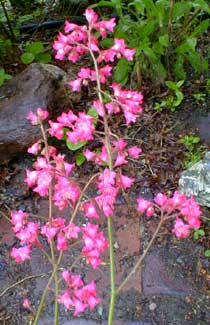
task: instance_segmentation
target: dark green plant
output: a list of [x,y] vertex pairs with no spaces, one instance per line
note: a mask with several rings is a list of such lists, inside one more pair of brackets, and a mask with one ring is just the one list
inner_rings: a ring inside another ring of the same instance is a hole
[[0,69],[0,86],[2,86],[3,85],[5,81],[10,80],[12,78],[11,75],[7,74],[4,69]]
[[184,98],[184,94],[183,93],[180,89],[184,82],[184,80],[181,80],[177,82],[169,81],[164,82],[170,91],[170,95],[165,98],[164,100],[159,103],[155,103],[155,110],[160,111],[161,111],[164,109],[170,109],[173,113],[179,105],[180,105]]
[[52,59],[50,54],[49,53],[45,53],[43,42],[39,41],[36,42],[28,44],[25,45],[25,51],[21,56],[21,61],[25,64],[29,64],[35,61],[36,62],[45,63],[49,63],[51,60]]
[[193,96],[195,99],[197,103],[203,103],[204,102],[206,98],[206,94],[201,92],[197,92],[199,93],[194,93]]
[[197,144],[201,143],[200,142],[200,137],[192,135],[186,135],[180,139],[179,142],[183,144],[185,146],[186,150],[184,164],[185,169],[187,169],[189,168],[200,160],[201,160],[201,152],[199,148],[197,148]]
[[[206,32],[209,26],[209,19],[200,20],[204,13],[210,14],[209,3],[203,0],[182,0],[178,1],[170,0],[137,0],[131,1],[112,0],[108,1],[100,1],[92,7],[108,7],[113,9],[119,17],[119,23],[115,31],[114,36],[120,38],[124,38],[131,48],[136,48],[136,62],[135,66],[137,73],[139,88],[141,85],[142,74],[154,80],[158,80],[162,83],[166,78],[178,80],[181,79],[186,79],[186,66],[191,65],[196,73],[204,72],[208,70],[208,63],[206,59],[201,57],[197,50],[198,40],[199,36]],[[122,69],[124,74],[127,73]]]

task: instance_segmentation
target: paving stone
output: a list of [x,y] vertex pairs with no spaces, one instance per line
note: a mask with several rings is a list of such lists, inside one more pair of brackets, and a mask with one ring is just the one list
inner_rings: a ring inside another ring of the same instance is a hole
[[[104,321],[101,323],[91,320],[79,319],[73,319],[75,320],[70,320],[62,322],[62,321],[58,323],[61,325],[99,325],[99,324],[103,325],[107,325],[107,321]],[[133,321],[135,322],[129,321],[115,320],[113,323],[113,325],[151,325],[151,323],[139,321]],[[53,323],[53,318],[47,317],[45,318],[44,318],[38,322],[38,325],[52,325]]]
[[178,278],[171,274],[168,274],[166,270],[166,266],[159,253],[158,252],[154,252],[146,256],[145,261],[145,266],[144,266],[142,279],[143,285],[143,293],[147,295],[163,295],[178,296],[182,296],[190,294],[190,290],[186,283],[182,279]]

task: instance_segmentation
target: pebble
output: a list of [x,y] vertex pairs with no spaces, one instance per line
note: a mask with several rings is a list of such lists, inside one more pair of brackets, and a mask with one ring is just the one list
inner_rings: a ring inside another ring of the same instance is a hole
[[149,306],[150,311],[154,311],[157,307],[158,306],[154,303],[151,303]]

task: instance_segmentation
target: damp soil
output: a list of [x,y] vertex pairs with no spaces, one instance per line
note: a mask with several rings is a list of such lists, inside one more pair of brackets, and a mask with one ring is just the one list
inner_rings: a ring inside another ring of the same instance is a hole
[[[202,152],[209,150],[210,140],[209,124],[210,120],[210,96],[206,96],[206,101],[201,106],[189,96],[175,113],[164,111],[160,113],[154,111],[152,100],[145,101],[144,112],[134,127],[125,128],[123,120],[114,118],[111,122],[114,130],[120,135],[128,139],[129,144],[142,146],[143,152],[139,160],[130,161],[129,166],[123,167],[123,172],[137,179],[131,191],[123,194],[118,198],[114,220],[114,244],[116,256],[116,278],[118,285],[132,268],[142,253],[157,225],[158,219],[153,220],[138,216],[135,209],[135,199],[140,195],[150,200],[159,191],[169,194],[178,188],[178,180],[184,167],[185,149],[183,145],[179,143],[180,136],[187,134],[195,134],[201,136]],[[204,250],[210,248],[209,232],[210,224],[205,221],[203,227],[206,235],[196,240],[191,237],[185,240],[178,240],[171,232],[171,223],[164,226],[142,265],[118,297],[115,312],[115,319],[125,321],[121,324],[167,324],[178,325],[182,324],[203,325],[209,323],[210,301],[210,279],[209,268],[210,260],[204,256]],[[22,209],[34,214],[45,215],[48,208],[47,201],[39,198],[30,191],[24,183],[25,169],[33,165],[31,158],[26,154],[18,157],[7,165],[0,167],[0,309],[0,323],[8,325],[17,324],[30,324],[34,318],[33,311],[26,311],[22,306],[23,298],[27,296],[31,300],[33,309],[36,309],[43,289],[50,274],[50,267],[39,251],[33,248],[32,259],[22,264],[17,264],[9,257],[10,249],[18,243],[11,231],[10,225],[4,216],[9,216],[10,211],[17,209]],[[95,271],[88,268],[84,261],[80,261],[72,270],[81,274],[82,278],[88,282],[95,279],[102,302],[93,312],[86,312],[81,315],[82,324],[89,324],[88,320],[92,320],[95,324],[106,323],[108,308],[109,278],[108,266],[104,265]],[[46,302],[45,308],[40,324],[52,324],[53,304],[53,294],[51,290]],[[86,163],[77,170],[76,176],[81,185],[85,184],[94,167]],[[63,266],[68,267],[74,260],[80,249],[79,245],[68,253],[64,254]],[[67,312],[60,306],[60,313],[59,324],[70,324],[73,317],[71,312]],[[99,220],[100,227],[106,232],[106,220]],[[209,209],[203,208],[203,215],[209,220]],[[66,155],[70,161],[74,160],[74,156]],[[55,209],[53,214],[61,216],[59,212]],[[104,255],[104,262],[108,262],[108,256]],[[82,217],[78,216],[78,222],[82,223]],[[95,192],[94,184],[90,191]]]

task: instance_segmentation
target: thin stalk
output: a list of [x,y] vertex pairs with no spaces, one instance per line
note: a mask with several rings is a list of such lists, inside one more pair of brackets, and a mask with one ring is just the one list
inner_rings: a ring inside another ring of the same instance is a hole
[[72,223],[77,213],[81,203],[82,197],[83,199],[84,194],[89,186],[93,180],[93,179],[99,175],[99,173],[95,174],[90,178],[90,179],[83,189],[78,200],[74,210],[72,214],[72,215],[71,219],[69,223]]
[[169,12],[168,25],[168,46],[166,50],[166,61],[167,67],[168,77],[169,79],[171,74],[170,71],[170,56],[172,40],[172,24],[173,16],[174,4],[174,0],[170,0]]
[[142,89],[142,76],[141,67],[140,58],[137,58],[136,61],[136,69],[137,83],[137,87],[139,91]]
[[113,321],[115,305],[116,297],[117,292],[116,291],[115,286],[115,277],[114,258],[113,242],[112,225],[112,219],[110,216],[108,219],[108,232],[109,246],[110,264],[110,274],[111,290],[111,294],[109,307],[108,324],[108,325],[112,325]]
[[16,39],[11,23],[8,15],[7,10],[6,8],[3,0],[0,0],[1,5],[3,9],[7,22],[9,30],[11,35],[10,38],[13,40],[11,41],[16,41]]
[[[112,219],[110,216],[108,219],[108,230],[109,248],[110,270],[111,293],[110,299],[109,312],[108,321],[108,325],[112,325],[114,314],[116,295],[115,273],[114,256],[113,236],[112,233]],[[97,61],[95,57],[93,52],[89,46],[89,51],[93,61],[96,73],[96,77],[97,89],[98,97],[101,104],[104,109],[104,118],[103,116],[104,121],[105,141],[105,145],[107,150],[108,156],[108,165],[111,172],[113,169],[113,165],[111,148],[110,137],[110,133],[106,112],[104,106],[100,81],[99,71]],[[89,45],[90,43],[91,39],[90,38],[90,34],[91,30],[89,30]]]
[[37,325],[43,309],[47,293],[52,282],[55,277],[55,275],[57,272],[62,256],[62,252],[61,252],[58,258],[58,260],[54,267],[52,274],[48,282],[42,295],[38,309],[36,315],[33,325]]
[[174,41],[177,41],[178,37],[179,39],[180,37],[184,32],[185,34],[186,29],[191,25],[191,23],[194,19],[199,14],[201,10],[199,7],[198,10],[197,8],[191,17],[190,17],[178,31],[175,35],[174,37]]
[[59,286],[59,281],[57,272],[57,268],[54,276],[55,284],[55,301],[54,316],[54,325],[58,325],[59,308],[58,304],[58,300]]
[[118,295],[119,293],[129,280],[135,273],[142,263],[144,259],[151,247],[158,234],[159,231],[162,225],[165,220],[165,217],[164,219],[162,215],[161,218],[161,219],[151,239],[149,243],[144,251],[144,252],[135,265],[131,271],[125,279],[117,289],[116,291]]

